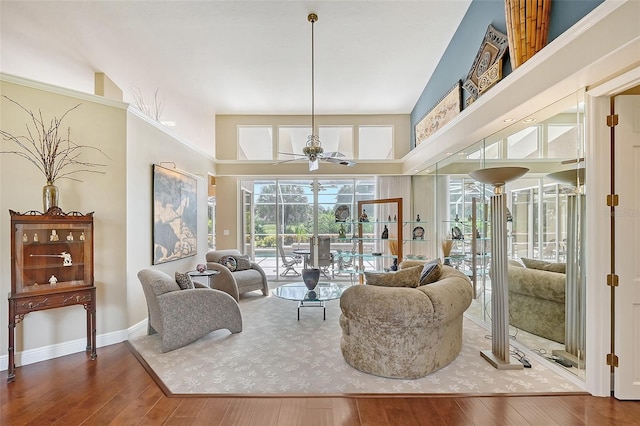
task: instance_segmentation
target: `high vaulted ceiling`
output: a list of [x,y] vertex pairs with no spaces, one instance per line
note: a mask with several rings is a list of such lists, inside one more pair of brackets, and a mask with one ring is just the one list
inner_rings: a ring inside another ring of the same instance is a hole
[[1,43],[0,68],[2,72],[92,93],[94,72],[103,72],[125,92],[124,100],[133,103],[132,90],[138,88],[147,102],[151,104],[156,90],[164,101],[163,119],[176,122],[177,133],[188,116],[211,117],[215,114],[311,114],[311,25],[306,18],[311,11],[320,16],[315,26],[315,114],[408,114],[414,106],[469,6],[470,0],[378,1],[128,1],[0,1]]

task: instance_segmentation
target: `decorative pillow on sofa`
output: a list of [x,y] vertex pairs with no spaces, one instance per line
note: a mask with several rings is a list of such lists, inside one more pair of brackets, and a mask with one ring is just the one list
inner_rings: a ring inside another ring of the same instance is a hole
[[438,280],[441,274],[442,268],[439,258],[435,260],[425,264],[422,270],[419,280],[419,286],[426,285],[434,282]]
[[566,263],[558,263],[548,262],[534,259],[522,258],[521,259],[526,268],[543,270],[553,272],[562,273],[566,273]]
[[364,273],[366,284],[371,285],[393,287],[418,287],[419,283],[420,274],[423,268],[422,265],[418,265],[393,272],[383,273],[369,272],[365,271]]
[[178,285],[182,290],[195,288],[192,279],[187,273],[183,273],[175,271],[175,278],[176,282]]
[[251,269],[251,262],[248,257],[249,256],[243,255],[237,255],[233,256],[231,255],[221,257],[218,262],[219,263],[225,266],[232,272],[246,270]]

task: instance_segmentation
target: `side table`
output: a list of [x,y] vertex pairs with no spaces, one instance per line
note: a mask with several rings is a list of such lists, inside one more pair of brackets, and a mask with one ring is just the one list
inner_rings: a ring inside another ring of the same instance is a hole
[[196,270],[194,271],[188,271],[187,273],[190,277],[194,278],[195,277],[207,277],[208,279],[208,286],[212,288],[214,288],[212,286],[213,278],[220,273],[219,271],[215,270],[206,270],[202,272]]

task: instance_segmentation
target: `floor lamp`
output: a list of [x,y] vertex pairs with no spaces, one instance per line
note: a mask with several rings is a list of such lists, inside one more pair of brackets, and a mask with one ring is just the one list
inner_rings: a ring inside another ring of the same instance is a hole
[[504,194],[504,185],[508,182],[523,176],[529,169],[521,167],[497,167],[477,170],[469,173],[472,178],[482,183],[493,185],[495,194],[490,197],[491,255],[491,267],[490,274],[492,290],[491,302],[492,318],[492,350],[481,351],[481,356],[498,370],[517,369],[523,368],[523,364],[511,357],[509,349],[509,320],[507,266],[508,262],[507,251],[507,217],[506,194]]
[[577,168],[548,174],[547,177],[558,182],[570,185],[574,188],[573,193],[567,195],[567,220],[566,273],[565,310],[566,314],[565,329],[565,350],[553,350],[552,354],[564,358],[577,368],[584,368],[585,328],[586,317],[584,308],[586,304],[585,278],[581,268],[581,262],[584,245],[580,242],[584,238],[585,224],[585,213],[586,201],[583,191],[585,168]]

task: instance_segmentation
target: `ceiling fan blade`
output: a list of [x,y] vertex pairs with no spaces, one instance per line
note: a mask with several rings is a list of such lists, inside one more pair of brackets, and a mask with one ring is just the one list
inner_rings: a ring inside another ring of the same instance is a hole
[[290,153],[286,152],[278,152],[279,155],[295,156],[301,158],[306,158],[306,156],[301,154]]
[[272,165],[277,165],[281,164],[295,161],[299,161],[301,159],[299,158],[294,158],[292,159],[282,160],[272,163]]
[[322,157],[325,158],[342,158],[346,156],[343,153],[335,151],[329,151],[331,152],[326,152],[322,154]]
[[356,162],[352,160],[344,159],[333,157],[323,157],[323,160],[329,162],[336,164],[352,167],[356,164]]

